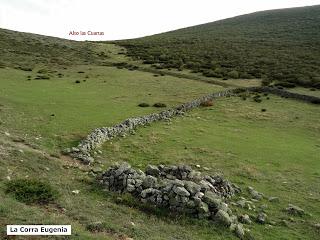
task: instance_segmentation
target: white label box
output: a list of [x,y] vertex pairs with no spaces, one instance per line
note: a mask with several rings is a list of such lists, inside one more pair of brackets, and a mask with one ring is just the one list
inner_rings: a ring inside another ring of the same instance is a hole
[[7,235],[71,235],[71,225],[7,225]]

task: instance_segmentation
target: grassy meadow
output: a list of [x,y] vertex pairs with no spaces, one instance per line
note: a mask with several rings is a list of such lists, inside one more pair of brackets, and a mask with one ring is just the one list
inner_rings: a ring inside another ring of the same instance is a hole
[[[164,209],[156,209],[139,203],[127,195],[120,195],[103,190],[97,183],[90,167],[61,154],[62,149],[74,146],[95,128],[113,125],[129,117],[138,116],[164,110],[153,107],[139,108],[138,103],[165,103],[168,108],[206,94],[223,90],[223,87],[208,82],[223,82],[232,86],[256,86],[261,84],[261,79],[231,79],[227,80],[205,77],[186,68],[182,69],[161,70],[164,75],[154,73],[149,65],[142,65],[142,60],[132,59],[125,55],[126,50],[116,45],[107,43],[75,42],[36,35],[0,30],[0,37],[0,170],[0,239],[99,239],[134,240],[144,239],[161,240],[208,240],[237,239],[234,234],[210,221],[196,219],[171,213]],[[244,226],[250,229],[255,239],[319,239],[319,230],[314,225],[320,222],[320,115],[319,106],[269,95],[262,97],[262,103],[256,103],[249,97],[245,101],[238,97],[216,99],[211,107],[200,108],[166,122],[154,123],[147,127],[137,129],[136,134],[106,142],[101,148],[102,153],[95,156],[96,161],[92,167],[105,169],[116,162],[128,161],[134,167],[143,168],[150,164],[181,164],[200,165],[200,170],[209,174],[221,173],[244,189],[249,185],[268,196],[280,197],[279,203],[271,203],[266,200],[256,203],[257,208],[264,208],[272,224]],[[7,182],[17,179],[38,179],[51,185],[59,193],[55,201],[47,205],[23,203],[6,191]],[[72,224],[73,235],[69,237],[6,237],[5,230],[6,224]],[[290,203],[303,208],[307,214],[301,217],[289,216],[284,210]],[[143,69],[133,71],[122,67],[110,67],[123,62],[136,65]],[[300,87],[290,90],[320,97],[320,90],[311,91]],[[245,210],[233,206],[232,210],[240,214]],[[256,212],[246,211],[254,221]],[[177,73],[183,74],[187,77],[177,77]]]
[[[34,80],[42,65],[29,72],[8,68],[0,69],[1,136],[0,195],[0,224],[4,226],[11,223],[72,224],[74,233],[70,239],[237,239],[234,235],[209,221],[192,219],[153,209],[141,205],[129,197],[103,191],[96,183],[88,168],[80,163],[58,154],[64,147],[73,146],[94,128],[114,124],[128,117],[159,111],[156,107],[142,108],[136,106],[142,102],[153,103],[162,102],[172,106],[210,92],[219,91],[222,87],[207,83],[168,76],[155,76],[150,73],[120,69],[112,67],[79,65],[65,69],[48,69],[50,79]],[[109,141],[101,148],[102,154],[96,156],[97,161],[94,167],[106,168],[116,162],[127,161],[134,166],[142,168],[149,164],[199,164],[204,172],[212,173],[219,172],[244,188],[250,185],[269,196],[278,196],[281,202],[272,204],[265,200],[256,206],[266,204],[268,217],[275,222],[275,226],[255,224],[249,227],[256,239],[316,239],[319,233],[312,225],[319,221],[320,175],[319,152],[320,114],[318,106],[280,98],[269,94],[269,101],[265,95],[261,104],[249,99],[245,100],[235,97],[215,100],[213,107],[196,109],[183,117],[176,118],[169,122],[158,122],[146,128],[138,129],[134,135]],[[40,179],[49,183],[60,193],[57,202],[48,206],[26,205],[16,200],[9,194],[4,194],[5,184],[9,179]],[[289,202],[304,208],[309,215],[293,218],[283,211]],[[89,232],[89,225],[100,221],[104,227],[102,232]],[[79,194],[73,194],[73,190],[79,190]],[[234,211],[244,211],[234,207]]]

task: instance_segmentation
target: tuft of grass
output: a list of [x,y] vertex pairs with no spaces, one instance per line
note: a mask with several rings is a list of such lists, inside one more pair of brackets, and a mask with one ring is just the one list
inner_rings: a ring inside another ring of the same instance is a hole
[[7,182],[5,191],[7,194],[11,194],[19,201],[28,204],[38,204],[45,205],[47,204],[55,201],[58,195],[58,192],[51,187],[48,183],[37,180],[17,179],[18,180],[14,180]]

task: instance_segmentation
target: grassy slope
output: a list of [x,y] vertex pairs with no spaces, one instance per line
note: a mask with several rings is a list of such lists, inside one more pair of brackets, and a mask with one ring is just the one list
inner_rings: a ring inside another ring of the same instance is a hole
[[[127,117],[158,111],[153,108],[140,108],[136,105],[141,102],[165,102],[171,106],[209,92],[222,90],[220,86],[167,76],[155,77],[149,73],[99,66],[95,66],[93,61],[90,65],[81,65],[69,66],[65,69],[53,64],[35,64],[32,73],[11,68],[0,68],[0,177],[0,226],[11,223],[59,223],[72,224],[75,233],[70,239],[124,239],[128,236],[137,239],[236,239],[233,235],[210,222],[189,219],[143,208],[130,199],[123,197],[120,201],[117,195],[101,191],[83,165],[68,158],[57,156],[58,152],[66,146],[72,146],[93,128],[113,124]],[[319,111],[317,106],[294,101],[290,101],[272,96],[270,100],[265,100],[260,104],[235,98],[216,100],[214,107],[195,110],[188,117],[175,119],[170,123],[157,123],[147,128],[139,129],[136,134],[125,139],[117,139],[104,145],[102,156],[97,158],[101,163],[96,164],[105,168],[114,162],[126,160],[135,166],[140,167],[161,162],[171,164],[182,163],[197,164],[211,168],[210,172],[222,171],[227,177],[241,185],[251,185],[268,195],[281,197],[279,205],[266,203],[269,207],[267,212],[271,220],[290,219],[282,210],[288,203],[296,204],[304,208],[313,215],[295,219],[286,227],[278,225],[274,227],[256,225],[251,227],[257,239],[316,239],[317,233],[312,224],[319,221],[319,159]],[[26,205],[18,202],[9,195],[4,194],[4,185],[9,175],[11,179],[33,177],[49,181],[61,193],[57,204],[46,207]],[[110,55],[107,61],[122,61],[127,59],[122,55],[117,55],[118,48],[113,45],[98,45],[93,51],[104,51]],[[105,224],[104,233],[91,233],[86,230],[86,225],[99,220]],[[49,80],[33,80],[38,69],[48,68],[52,72]],[[24,137],[26,143],[15,143],[11,140]],[[70,192],[77,189],[81,190],[78,196]],[[51,157],[44,152],[55,153],[55,157]],[[23,59],[19,64],[23,66],[28,62]],[[261,113],[261,108],[267,108],[267,113]],[[7,61],[13,61],[16,56],[12,55]],[[62,79],[57,77],[57,73],[63,73]],[[81,84],[74,84],[75,80],[81,80]],[[31,81],[26,80],[28,75],[32,76]],[[6,136],[4,132],[9,132],[11,136]]]
[[315,86],[319,81],[320,67],[319,58],[319,30],[320,21],[319,17],[320,5],[316,6],[267,11],[250,14],[178,30],[142,38],[116,42],[128,48],[128,54],[164,68],[190,69],[208,76],[228,78],[263,78],[269,81],[288,81],[302,85]]

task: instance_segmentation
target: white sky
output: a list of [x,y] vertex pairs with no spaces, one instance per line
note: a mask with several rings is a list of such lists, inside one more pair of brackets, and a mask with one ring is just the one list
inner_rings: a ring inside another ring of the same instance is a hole
[[[320,4],[320,0],[224,0],[220,1],[214,0],[0,0],[0,28],[4,28],[14,30],[77,40],[110,40],[132,38],[144,36],[190,26],[262,10],[312,5]],[[104,36],[69,36],[69,31],[95,31],[104,32]]]

